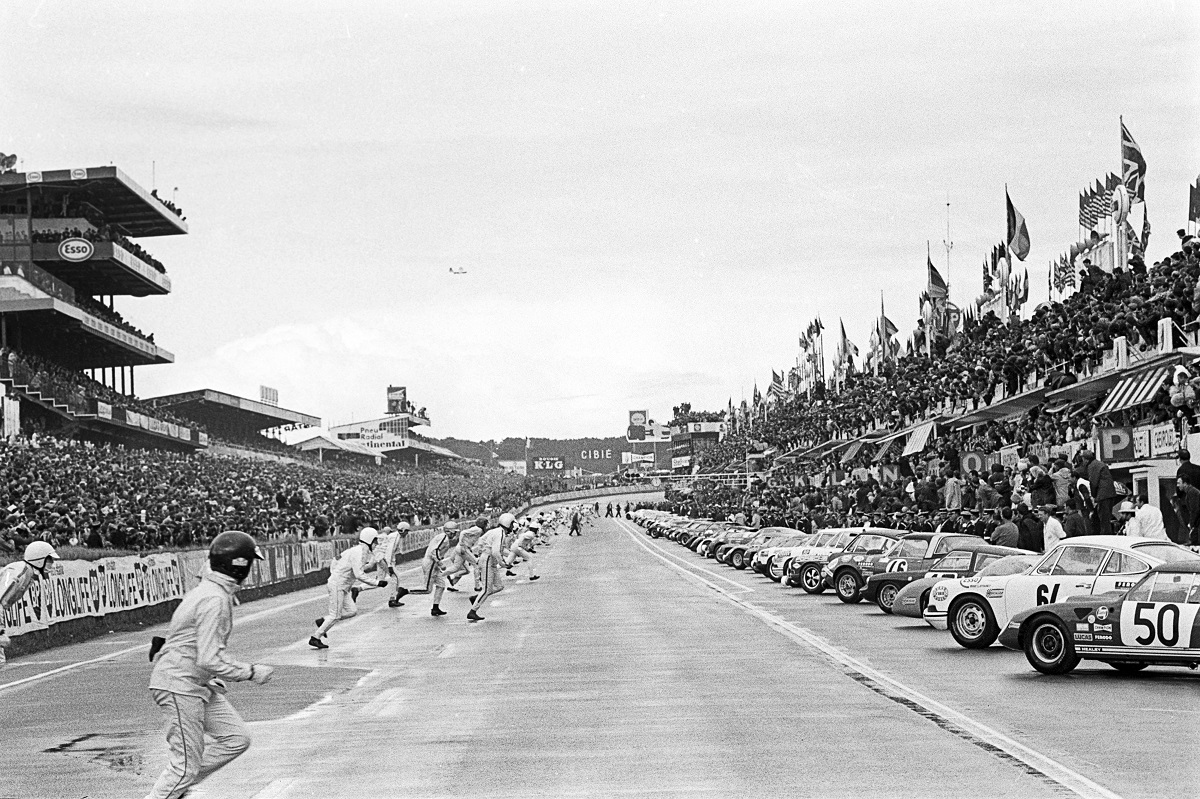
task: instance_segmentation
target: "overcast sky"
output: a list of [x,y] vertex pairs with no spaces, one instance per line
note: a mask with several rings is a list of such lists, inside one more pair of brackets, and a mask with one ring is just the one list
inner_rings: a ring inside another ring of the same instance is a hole
[[404,385],[433,418],[432,435],[484,438],[621,434],[630,408],[665,421],[673,404],[720,410],[795,361],[798,333],[818,313],[833,331],[840,316],[864,353],[881,289],[903,336],[914,326],[928,240],[944,268],[947,196],[951,204],[950,283],[960,305],[980,294],[982,256],[1005,235],[1004,183],[1031,230],[1029,265],[1034,299],[1045,297],[1046,263],[1076,239],[1077,192],[1119,165],[1119,114],[1146,154],[1152,259],[1167,252],[1186,217],[1188,185],[1200,170],[1200,16],[1194,3],[672,3],[464,2],[296,3],[20,3],[0,5],[3,30],[0,150],[22,156],[21,171],[115,164],[144,185],[178,197],[192,233],[140,242],[166,264],[176,290],[168,298],[118,299],[118,310],[176,355],[176,364],[138,370],[141,396],[208,387],[257,398],[260,383],[279,388],[281,405],[339,423],[381,414],[387,384]]

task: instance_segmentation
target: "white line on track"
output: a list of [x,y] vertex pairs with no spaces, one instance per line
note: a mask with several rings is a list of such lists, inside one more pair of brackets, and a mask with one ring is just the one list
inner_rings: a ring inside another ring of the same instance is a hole
[[[94,664],[111,660],[136,652],[147,651],[149,645],[145,642],[87,660],[73,662],[64,666],[14,681],[0,684],[0,693],[22,686]],[[281,612],[305,604],[317,601],[328,601],[325,593],[313,596],[242,616],[235,616],[235,623],[246,624]],[[420,565],[399,571],[397,575],[410,573],[418,569]]]
[[1087,799],[1120,799],[1119,795],[1053,759],[1030,748],[994,729],[919,692],[856,659],[805,629],[797,626],[729,592],[669,559],[665,553],[643,541],[629,522],[618,519],[619,526],[637,544],[670,567],[718,592],[724,600],[742,609],[788,637],[822,653],[842,666],[850,676],[868,688],[913,710],[949,732],[973,744],[1024,767],[1028,771]]

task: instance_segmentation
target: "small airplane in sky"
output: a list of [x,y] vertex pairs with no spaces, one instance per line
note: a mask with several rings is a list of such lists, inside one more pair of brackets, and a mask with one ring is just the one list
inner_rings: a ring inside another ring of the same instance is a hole
[[463,275],[467,274],[466,268],[456,269],[452,267],[449,270],[451,274],[459,275]]

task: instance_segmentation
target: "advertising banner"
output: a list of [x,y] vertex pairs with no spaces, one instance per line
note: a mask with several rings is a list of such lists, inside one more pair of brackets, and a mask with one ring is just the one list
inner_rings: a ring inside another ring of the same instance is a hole
[[387,390],[387,414],[391,415],[404,413],[407,402],[406,393],[406,387],[389,386]]
[[186,584],[175,553],[167,553],[146,557],[128,556],[97,561],[62,561],[52,565],[48,579],[35,580],[22,599],[3,614],[3,625],[10,636],[47,628],[53,624],[87,616],[101,616],[111,613],[149,606],[182,597],[191,584]]

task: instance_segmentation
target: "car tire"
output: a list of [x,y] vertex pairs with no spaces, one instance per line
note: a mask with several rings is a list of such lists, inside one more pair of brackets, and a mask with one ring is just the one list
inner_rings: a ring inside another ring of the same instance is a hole
[[919,606],[922,618],[924,616],[924,612],[929,602],[931,592],[927,590],[923,592],[919,600]]
[[1139,672],[1145,669],[1150,664],[1143,662],[1108,662],[1108,665],[1115,669],[1122,674],[1131,674]]
[[886,582],[881,584],[878,588],[876,596],[876,603],[883,613],[890,615],[893,613],[893,608],[896,597],[899,592],[899,587],[896,583]]
[[813,594],[821,594],[826,590],[820,568],[817,564],[809,563],[804,566],[799,576],[800,586],[806,593]]
[[855,604],[861,601],[862,597],[861,590],[861,583],[858,576],[852,569],[847,568],[839,571],[834,578],[834,587],[839,600],[847,604]]
[[738,570],[742,570],[746,569],[745,554],[743,550],[736,550],[729,559],[730,562],[733,567]]
[[1062,621],[1055,617],[1047,615],[1042,615],[1034,619],[1028,624],[1027,631],[1023,637],[1023,648],[1030,665],[1039,672],[1050,675],[1063,675],[1073,670],[1081,660],[1076,653],[1072,636]]
[[980,649],[989,647],[998,637],[999,629],[989,605],[983,598],[976,596],[968,596],[957,601],[950,607],[947,619],[950,631],[956,641],[966,649]]

